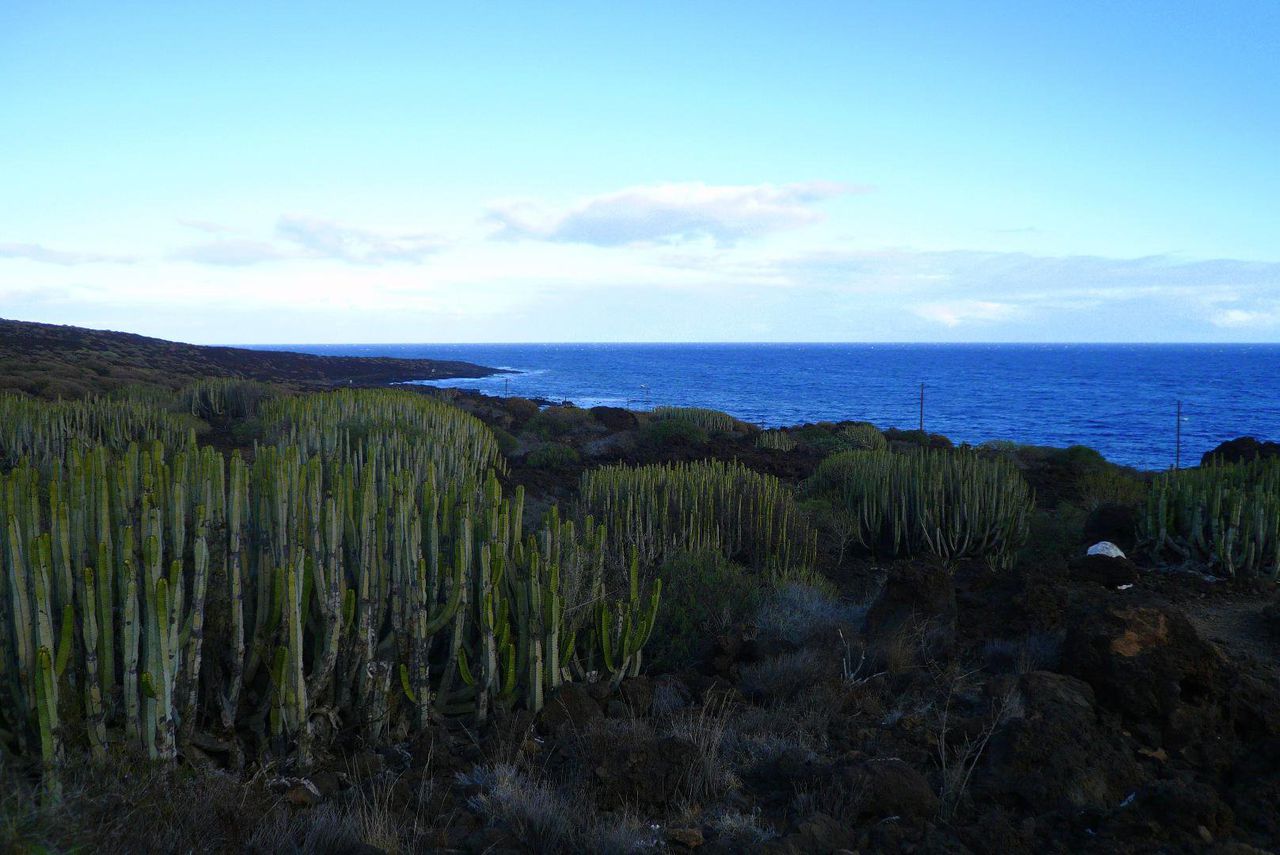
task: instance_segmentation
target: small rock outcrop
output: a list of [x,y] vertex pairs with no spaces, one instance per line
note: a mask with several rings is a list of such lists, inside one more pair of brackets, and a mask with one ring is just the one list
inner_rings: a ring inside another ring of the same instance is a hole
[[1006,723],[997,729],[990,742],[988,755],[974,781],[975,789],[985,797],[1005,805],[1016,805],[1036,813],[1087,808],[1104,809],[1118,804],[1140,779],[1140,770],[1131,756],[1118,746],[1118,730],[1099,716],[1092,687],[1081,679],[1045,671],[1034,671],[1019,677]]
[[1087,551],[1087,556],[1104,556],[1110,558],[1125,559],[1126,555],[1120,548],[1113,543],[1108,541],[1104,541],[1093,544]]
[[1151,745],[1177,747],[1191,736],[1191,724],[1204,715],[1212,715],[1213,707],[1223,695],[1229,666],[1220,652],[1202,638],[1184,614],[1172,606],[1119,599],[1112,603],[1082,605],[1069,617],[1061,670],[1090,684],[1100,702],[1118,711],[1130,727]]
[[1201,461],[1202,466],[1212,465],[1216,463],[1227,464],[1245,462],[1261,458],[1280,457],[1280,442],[1260,441],[1254,437],[1246,436],[1230,440],[1222,443],[1212,450],[1204,454]]

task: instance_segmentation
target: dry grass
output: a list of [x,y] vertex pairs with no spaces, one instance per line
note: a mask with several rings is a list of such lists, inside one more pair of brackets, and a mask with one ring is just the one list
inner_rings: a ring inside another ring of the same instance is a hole
[[691,770],[689,778],[682,788],[681,796],[688,802],[705,802],[741,785],[731,760],[727,743],[730,721],[730,703],[721,702],[702,706],[695,710],[680,710],[665,722],[668,734],[688,740],[696,748],[696,761]]
[[831,635],[844,628],[858,628],[862,623],[868,608],[864,605],[846,602],[815,586],[796,582],[786,582],[775,587],[761,606],[756,621],[761,638],[778,640],[794,645],[800,645],[819,637]]
[[758,810],[746,814],[737,810],[724,810],[716,812],[711,816],[709,824],[721,840],[737,847],[749,847],[758,846],[778,836],[775,830],[762,822]]
[[477,788],[479,792],[468,800],[468,806],[489,824],[503,826],[518,839],[536,851],[567,851],[579,833],[573,818],[582,812],[581,805],[573,802],[546,781],[529,776],[511,764],[502,763],[476,767],[469,773],[459,774],[458,782],[461,786]]

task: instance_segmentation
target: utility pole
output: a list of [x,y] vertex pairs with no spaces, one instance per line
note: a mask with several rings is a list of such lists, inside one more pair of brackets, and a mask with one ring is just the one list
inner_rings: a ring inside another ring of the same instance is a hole
[[1179,399],[1176,404],[1175,461],[1174,471],[1180,470],[1181,438],[1182,408],[1182,403]]
[[922,381],[920,385],[919,398],[919,431],[923,437],[924,431],[924,395],[925,385]]

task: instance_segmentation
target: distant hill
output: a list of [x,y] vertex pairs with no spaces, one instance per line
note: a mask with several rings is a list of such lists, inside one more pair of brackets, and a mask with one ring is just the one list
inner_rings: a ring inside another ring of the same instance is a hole
[[138,383],[175,388],[198,377],[235,377],[278,383],[300,388],[379,385],[408,380],[490,376],[500,371],[464,362],[374,357],[342,357],[185,344],[127,333],[0,319],[0,391],[15,390],[42,397],[76,397]]

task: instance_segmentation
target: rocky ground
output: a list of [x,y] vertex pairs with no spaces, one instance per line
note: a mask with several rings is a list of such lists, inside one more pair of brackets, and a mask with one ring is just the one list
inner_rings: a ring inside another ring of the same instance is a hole
[[[1194,569],[1084,554],[1088,543],[1105,537],[1131,550],[1132,510],[1097,499],[1097,455],[1031,449],[1018,458],[1040,501],[1033,539],[1011,572],[914,560],[882,564],[866,556],[824,557],[830,586],[794,582],[765,590],[748,612],[708,621],[688,656],[610,689],[600,684],[564,686],[537,718],[517,711],[479,727],[445,719],[410,744],[371,746],[344,741],[317,769],[301,770],[270,762],[237,779],[197,761],[170,777],[127,765],[109,780],[89,772],[74,780],[61,815],[8,813],[11,841],[112,851],[408,852],[519,852],[1203,852],[1238,855],[1280,850],[1280,603],[1274,583],[1213,580]],[[823,457],[821,429],[790,453],[758,448],[749,435],[656,440],[635,415],[621,411],[540,412],[535,404],[462,396],[457,400],[496,427],[514,462],[511,480],[527,486],[530,509],[570,498],[581,468],[603,462],[735,457],[794,483]],[[942,438],[889,433],[891,441],[943,443]]]

